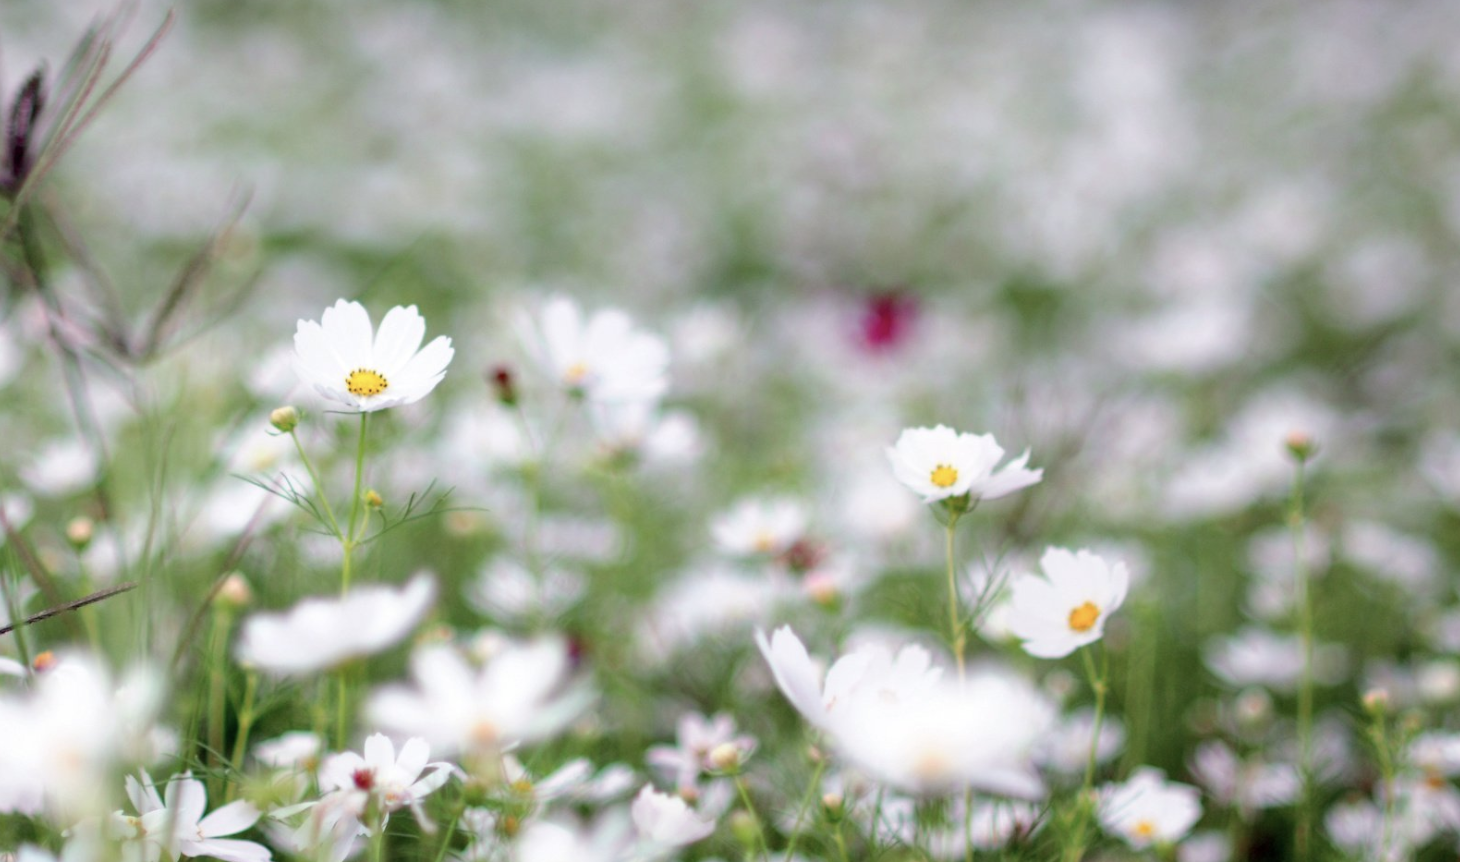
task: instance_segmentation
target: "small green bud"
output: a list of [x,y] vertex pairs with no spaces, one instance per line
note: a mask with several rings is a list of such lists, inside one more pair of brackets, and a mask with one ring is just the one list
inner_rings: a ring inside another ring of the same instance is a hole
[[274,409],[270,414],[270,422],[274,428],[283,433],[290,433],[299,425],[300,415],[297,409],[292,406],[284,406]]

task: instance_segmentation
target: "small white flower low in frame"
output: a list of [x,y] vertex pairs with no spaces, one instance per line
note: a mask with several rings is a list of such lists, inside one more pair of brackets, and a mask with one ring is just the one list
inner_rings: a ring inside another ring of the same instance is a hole
[[627,401],[652,402],[663,396],[668,387],[669,352],[664,339],[639,329],[628,315],[617,309],[602,309],[586,316],[573,300],[559,296],[548,299],[536,320],[523,320],[518,327],[528,348],[554,381],[564,389],[593,401]]
[[225,838],[251,827],[258,819],[261,813],[246,801],[235,801],[205,816],[207,797],[204,785],[187,773],[170,780],[160,795],[150,776],[143,770],[140,781],[129,776],[126,781],[127,794],[137,813],[134,817],[118,811],[113,816],[111,826],[119,836],[140,849],[144,859],[155,860],[162,856],[172,860],[180,856],[218,859],[224,862],[267,862],[272,858],[269,849],[254,842]]
[[1098,811],[1100,822],[1109,834],[1122,838],[1134,849],[1141,850],[1154,846],[1174,845],[1187,834],[1201,817],[1200,791],[1193,786],[1167,781],[1161,770],[1145,767],[1137,770],[1125,783],[1105,785],[1101,790]]
[[993,436],[958,432],[946,426],[940,425],[931,428],[906,428],[887,452],[895,477],[909,488],[922,496],[925,503],[966,496],[973,502],[996,499],[1037,483],[1042,479],[1042,469],[1028,469],[1029,452],[998,469],[1005,453]]
[[299,320],[295,336],[295,370],[303,381],[312,386],[320,396],[355,412],[371,412],[412,403],[430,393],[442,379],[454,355],[450,339],[440,335],[422,348],[426,325],[415,306],[392,308],[382,320],[378,330],[373,329],[369,315],[361,304],[341,299],[324,312],[320,322]]

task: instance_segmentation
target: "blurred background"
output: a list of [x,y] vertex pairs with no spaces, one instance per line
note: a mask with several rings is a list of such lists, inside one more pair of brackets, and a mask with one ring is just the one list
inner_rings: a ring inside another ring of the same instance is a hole
[[[903,426],[937,422],[994,433],[1014,455],[1029,446],[1047,479],[1027,501],[993,506],[984,546],[1019,559],[1050,543],[1107,543],[1151,579],[1126,620],[1135,651],[1117,663],[1116,708],[1131,729],[1127,764],[1153,762],[1179,773],[1193,743],[1177,727],[1212,733],[1231,693],[1252,686],[1290,693],[1294,644],[1269,633],[1287,631],[1294,553],[1283,524],[1294,471],[1282,443],[1295,430],[1316,439],[1309,549],[1319,575],[1318,636],[1329,644],[1324,703],[1343,712],[1376,680],[1422,700],[1421,670],[1440,668],[1442,698],[1460,698],[1460,615],[1454,595],[1460,477],[1460,293],[1460,9],[1452,2],[814,2],[436,2],[201,0],[183,5],[165,42],[66,158],[50,187],[136,314],[156,302],[172,273],[243,197],[247,213],[220,253],[215,279],[248,289],[240,312],[188,342],[160,385],[173,404],[190,398],[198,429],[282,402],[293,381],[276,360],[295,325],[343,295],[383,309],[414,302],[459,351],[443,399],[401,412],[397,484],[461,470],[486,432],[457,429],[449,408],[487,400],[480,372],[520,360],[510,315],[551,292],[624,308],[674,346],[672,403],[694,411],[701,464],[617,503],[620,528],[594,565],[640,585],[607,587],[641,597],[704,551],[703,517],[743,492],[780,489],[812,502],[818,535],[866,572],[916,574],[934,597],[941,551],[916,502],[888,476],[883,451]],[[7,0],[0,8],[4,98],[41,62],[55,69],[105,3]],[[877,619],[922,622],[904,579],[874,579],[859,611]],[[0,421],[31,444],[2,456],[19,464],[67,427],[38,408]],[[34,356],[5,366],[16,403],[43,404],[53,378],[20,374]],[[436,545],[434,566],[479,566],[485,546]],[[141,44],[166,7],[143,0],[123,44]],[[425,545],[403,542],[381,569],[407,568]],[[702,672],[699,691],[713,692],[724,668]],[[6,325],[25,330],[24,301]],[[573,487],[556,498],[571,513]]]

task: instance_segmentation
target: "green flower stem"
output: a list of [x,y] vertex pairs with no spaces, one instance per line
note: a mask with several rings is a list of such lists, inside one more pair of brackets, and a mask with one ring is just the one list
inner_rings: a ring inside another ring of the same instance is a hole
[[1313,779],[1312,770],[1313,701],[1314,697],[1313,662],[1314,645],[1313,620],[1306,549],[1304,499],[1305,462],[1299,457],[1296,467],[1289,523],[1292,531],[1295,557],[1295,589],[1299,632],[1302,644],[1303,660],[1298,697],[1297,731],[1299,746],[1299,766],[1301,785],[1294,839],[1295,857],[1301,862],[1311,859]]
[[945,552],[948,595],[949,630],[950,646],[954,652],[960,683],[965,677],[965,657],[966,637],[960,620],[954,555],[956,526],[960,516],[956,510],[951,510],[945,526]]
[[[258,674],[250,669],[246,674],[245,694],[238,715],[238,724],[232,756],[232,764],[235,770],[241,770],[247,751],[248,741],[255,715],[255,700],[257,692]],[[237,782],[229,782],[225,802],[231,802],[236,798],[238,787]]]
[[[232,622],[232,612],[223,602],[215,602],[213,628],[209,652],[208,735],[209,761],[218,769],[221,778],[225,745],[226,697],[227,644]],[[218,798],[220,787],[209,787],[214,799]]]
[[784,862],[791,862],[802,831],[801,827],[806,813],[815,799],[820,786],[820,782],[826,767],[826,756],[818,759],[806,792],[799,807],[784,859]]
[[1093,811],[1092,793],[1100,734],[1102,728],[1107,688],[1104,672],[1108,663],[1102,654],[1102,668],[1097,670],[1090,647],[1080,649],[1087,676],[1096,700],[1091,743],[1087,757],[1086,770],[1079,795],[1076,800],[1076,817],[1071,839],[1066,846],[1064,857],[1065,862],[1077,862],[1084,857],[1088,845],[1087,836]]
[[357,524],[362,506],[362,488],[365,458],[367,446],[367,436],[369,412],[362,412],[355,465],[355,476],[350,513],[346,532],[342,538],[343,558],[341,595],[348,593],[351,580],[351,564],[352,552],[358,543]]
[[321,508],[325,515],[336,537],[343,541],[344,537],[316,471],[305,451],[296,431],[289,431],[290,435],[295,444],[296,450],[310,477]]
[[742,775],[737,772],[734,777],[734,783],[747,812],[754,826],[763,859],[769,859],[769,848],[766,835],[761,820],[757,812]]

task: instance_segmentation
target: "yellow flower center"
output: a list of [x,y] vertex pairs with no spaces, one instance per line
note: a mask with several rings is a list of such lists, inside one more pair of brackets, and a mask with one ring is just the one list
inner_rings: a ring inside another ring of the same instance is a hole
[[1100,609],[1092,603],[1087,601],[1071,611],[1068,620],[1069,625],[1072,630],[1083,633],[1093,628],[1100,615]]
[[586,364],[582,362],[577,362],[566,369],[564,373],[564,380],[570,386],[577,386],[582,384],[588,375],[589,370]]
[[944,464],[939,464],[933,469],[930,479],[935,486],[942,488],[946,488],[951,486],[957,481],[958,475],[957,469],[951,466]]
[[346,379],[346,388],[351,394],[359,396],[372,396],[380,394],[388,388],[389,384],[386,378],[374,370],[361,368],[350,372]]
[[1151,838],[1155,835],[1156,829],[1155,825],[1150,819],[1142,819],[1133,825],[1130,832],[1137,837],[1147,839]]

